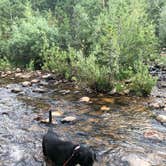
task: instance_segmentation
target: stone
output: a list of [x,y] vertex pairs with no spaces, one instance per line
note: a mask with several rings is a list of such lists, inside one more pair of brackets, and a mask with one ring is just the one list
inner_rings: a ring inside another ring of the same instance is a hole
[[156,117],[156,118],[159,122],[164,123],[166,123],[166,115],[161,115],[161,114]]
[[166,88],[166,82],[161,82],[160,85],[162,88]]
[[53,74],[45,74],[47,75],[43,75],[42,78],[43,79],[49,80],[53,80],[54,78]]
[[43,86],[47,86],[48,84],[48,82],[42,81],[41,82],[40,80],[39,85]]
[[83,102],[89,102],[90,100],[90,98],[85,96],[85,97],[80,98],[80,101]]
[[22,69],[18,68],[17,67],[16,72],[20,73],[18,72],[21,72],[21,70]]
[[163,140],[164,138],[163,134],[153,129],[150,129],[144,132],[144,137],[148,139],[154,139],[155,141],[155,139],[159,140]]
[[163,110],[166,111],[166,105]]
[[24,87],[31,86],[31,82],[27,81],[23,81],[25,82],[22,82],[22,86]]
[[[43,123],[49,123],[49,118],[45,119],[41,119],[40,122]],[[52,124],[54,125],[58,123],[53,119],[52,118]]]
[[149,106],[155,109],[158,109],[163,108],[164,104],[163,106],[163,103],[159,102],[153,102],[155,103],[150,103]]
[[30,79],[33,75],[33,73],[31,72],[29,73],[22,74],[20,78],[26,79]]
[[44,93],[46,92],[46,89],[38,88],[32,90],[33,92]]
[[109,111],[110,109],[110,107],[103,105],[100,109],[100,110],[105,111]]
[[33,84],[38,83],[41,81],[38,79],[35,79],[31,80],[32,85]]
[[15,77],[21,77],[22,75],[22,73],[15,73]]
[[30,79],[32,77],[33,73],[15,73],[15,77],[18,77],[24,79]]
[[64,95],[70,93],[70,90],[60,90],[59,93],[62,93]]
[[76,117],[72,116],[68,116],[62,119],[61,120],[62,123],[68,123],[75,122],[76,121]]
[[126,165],[135,166],[151,166],[151,163],[150,165],[149,160],[148,162],[145,158],[137,156],[136,154],[130,154],[127,156],[122,157],[122,161],[126,161],[129,163]]
[[7,71],[6,73],[7,75],[11,75],[12,73],[12,71]]
[[2,79],[3,78],[7,77],[7,74],[1,74]]
[[22,92],[23,91],[19,88],[13,88],[12,90],[11,88],[11,92],[16,93]]
[[58,117],[63,115],[63,112],[59,111],[53,111],[52,114],[52,116]]

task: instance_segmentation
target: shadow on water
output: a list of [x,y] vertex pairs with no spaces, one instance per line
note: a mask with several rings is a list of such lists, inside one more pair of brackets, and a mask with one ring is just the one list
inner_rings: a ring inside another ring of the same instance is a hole
[[[99,161],[96,165],[107,166],[152,166],[150,165],[162,166],[166,165],[166,128],[154,120],[152,112],[145,106],[149,99],[145,99],[126,97],[112,97],[101,95],[95,96],[97,95],[90,94],[90,102],[80,102],[79,100],[84,94],[67,86],[68,92],[64,94],[65,90],[60,87],[49,87],[45,93],[37,93],[32,90],[35,86],[22,88],[23,93],[17,94],[11,92],[11,87],[16,87],[21,85],[12,83],[10,88],[2,87],[0,89],[0,165],[5,166],[41,166],[43,162],[41,142],[42,136],[47,130],[47,126],[40,122],[48,117],[48,109],[51,107],[55,113],[54,119],[56,122],[54,129],[63,139],[67,139],[77,143],[85,143],[89,145],[97,152]],[[155,130],[159,133],[159,137],[147,138],[144,133],[150,130]],[[62,118],[73,115],[77,120],[72,123],[61,123]]]

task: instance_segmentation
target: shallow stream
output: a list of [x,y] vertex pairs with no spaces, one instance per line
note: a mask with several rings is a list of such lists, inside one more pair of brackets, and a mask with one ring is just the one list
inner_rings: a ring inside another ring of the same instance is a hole
[[[46,90],[41,93],[33,91],[37,88],[42,85],[36,84],[32,86],[22,87],[21,84],[13,80],[7,81],[7,77],[0,80],[0,166],[42,166],[43,160],[41,142],[43,134],[47,131],[48,127],[46,123],[42,123],[48,118],[48,109],[53,109],[55,125],[54,129],[62,139],[69,140],[76,143],[83,143],[92,147],[98,155],[98,163],[95,163],[96,166],[166,166],[166,126],[158,122],[154,117],[154,111],[149,108],[147,103],[152,99],[150,98],[126,97],[115,96],[114,98],[107,95],[99,94],[98,95],[91,93],[87,94],[72,87],[70,83],[62,83],[59,85],[46,84],[41,87]],[[70,116],[77,118],[74,122],[66,123],[61,122],[62,118]],[[21,89],[21,93],[12,93],[11,89],[17,87]],[[84,96],[88,96],[90,100],[87,102],[81,102],[80,98]]]

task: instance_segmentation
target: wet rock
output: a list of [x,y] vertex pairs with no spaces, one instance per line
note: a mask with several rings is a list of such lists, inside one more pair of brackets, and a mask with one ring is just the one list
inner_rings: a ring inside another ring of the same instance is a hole
[[79,91],[77,91],[77,90],[72,93],[77,94],[81,92]]
[[25,87],[31,86],[31,82],[27,81],[23,81],[25,82],[22,82],[22,86]]
[[88,133],[80,131],[79,130],[76,134],[80,136],[88,136]]
[[52,74],[45,74],[47,75],[43,75],[42,78],[43,79],[48,80],[46,81],[53,80],[55,79],[55,76]]
[[163,140],[164,139],[164,135],[161,133],[153,129],[149,130],[148,130],[144,132],[144,137],[148,139],[152,139]]
[[22,73],[15,73],[15,77],[21,77],[22,75]]
[[56,116],[56,117],[64,115],[63,114],[63,112],[59,111],[53,111],[52,114],[52,116]]
[[159,122],[164,123],[166,123],[166,115],[158,115],[156,118]]
[[30,79],[33,75],[32,71],[31,73],[15,73],[15,77],[21,78],[24,79]]
[[110,107],[103,105],[100,109],[100,110],[105,111],[109,111],[110,109]]
[[30,81],[32,82],[30,83],[35,84],[40,82],[40,80],[38,79],[34,79]]
[[160,88],[166,88],[166,82],[161,82],[160,84]]
[[12,71],[7,71],[6,73],[7,75],[11,75],[12,73]]
[[166,105],[163,110],[166,111]]
[[89,102],[90,100],[90,98],[85,96],[85,97],[80,98],[80,101],[83,102]]
[[3,78],[7,77],[7,74],[6,73],[2,73],[1,76]]
[[149,104],[149,106],[155,109],[159,109],[164,107],[164,103],[161,103],[159,100],[158,102],[154,102]]
[[70,90],[60,90],[59,93],[63,93],[61,94],[65,95],[67,94],[70,93]]
[[23,91],[19,88],[14,88],[10,90],[12,91],[11,92],[15,93],[19,93]]
[[126,80],[125,79],[125,84],[129,84],[133,81],[130,79]]
[[31,91],[39,93],[44,93],[48,91],[45,89],[39,88],[35,88],[37,89],[34,89]]
[[72,116],[68,116],[62,119],[61,120],[62,123],[71,123],[72,121],[72,123],[76,121],[77,120],[76,117]]
[[127,156],[124,156],[122,159],[122,161],[127,161],[129,166],[151,166],[151,164],[149,163],[150,162],[145,159],[136,155],[137,154],[131,154]]
[[42,81],[40,81],[39,85],[43,86],[47,86],[48,84],[48,82]]
[[[41,119],[40,122],[43,123],[50,123],[49,120],[49,118],[45,119]],[[52,119],[51,125],[52,124],[56,124],[58,123],[54,120],[56,119]]]
[[18,72],[21,72],[21,70],[22,69],[18,68],[17,67],[16,72],[20,73]]
[[115,88],[111,90],[108,94],[113,95],[115,95],[117,93]]

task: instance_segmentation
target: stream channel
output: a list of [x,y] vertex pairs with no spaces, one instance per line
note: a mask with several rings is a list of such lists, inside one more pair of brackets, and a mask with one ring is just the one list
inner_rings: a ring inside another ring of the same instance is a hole
[[[108,95],[89,93],[79,90],[79,87],[73,87],[72,83],[53,80],[54,81],[43,79],[41,78],[41,74],[31,76],[40,80],[38,81],[34,81],[31,86],[27,85],[22,86],[22,82],[26,80],[21,79],[10,73],[8,75],[0,78],[0,166],[43,166],[43,161],[42,148],[41,143],[43,134],[47,132],[48,126],[46,122],[48,117],[48,111],[51,107],[53,111],[54,129],[62,139],[71,141],[75,143],[79,143],[86,144],[92,148],[97,154],[98,162],[93,165],[98,166],[166,166],[166,125],[156,120],[155,116],[161,112],[166,115],[166,110],[158,109],[149,107],[149,103],[155,102],[158,100],[165,102],[165,89],[161,92],[163,96],[157,98],[155,95],[150,97],[144,98],[124,96],[116,96],[112,97]],[[74,117],[74,121],[66,122],[63,121],[65,117]],[[13,91],[17,89],[19,91]],[[80,100],[82,97],[83,101]]]

